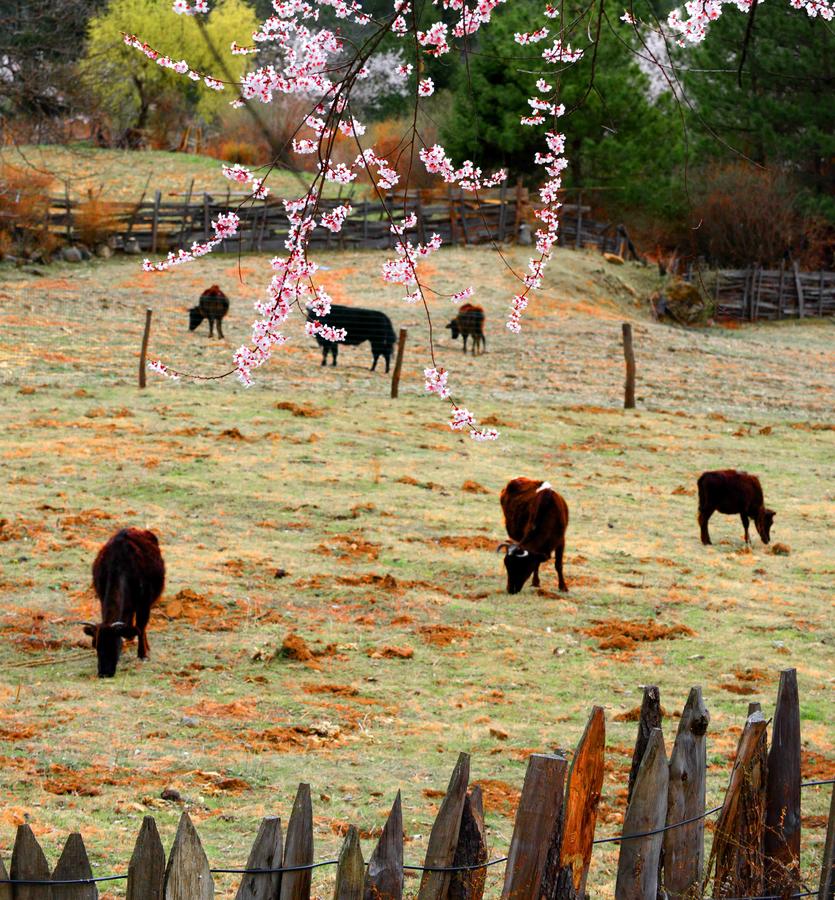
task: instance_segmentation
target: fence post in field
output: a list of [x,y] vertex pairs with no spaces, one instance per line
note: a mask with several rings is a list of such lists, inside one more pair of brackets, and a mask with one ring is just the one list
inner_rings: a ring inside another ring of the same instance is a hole
[[[424,863],[426,867],[448,867],[452,865],[458,840],[469,778],[470,756],[461,752],[452,774],[445,797],[431,831]],[[446,900],[452,873],[436,871],[424,871],[417,896],[418,900]]]
[[400,328],[397,350],[394,369],[392,376],[391,387],[391,398],[394,399],[398,397],[401,372],[405,345],[408,333],[407,329]]
[[[13,900],[12,895],[12,885],[0,883],[0,900]],[[1,856],[0,858],[0,882],[9,880],[9,876]]]
[[[280,867],[282,863],[282,835],[280,818],[271,816],[262,819],[255,841],[250,851],[245,868],[250,869],[271,869]],[[244,874],[234,900],[274,900],[279,896],[281,877],[281,872],[254,874]]]
[[[299,785],[288,824],[284,852],[283,867],[308,865],[314,862],[312,807],[310,788],[309,784],[301,783]],[[282,873],[281,883],[280,900],[309,900],[312,880],[311,869]]]
[[763,881],[762,848],[764,818],[765,774],[763,767],[763,746],[766,739],[767,724],[761,712],[755,710],[748,718],[740,739],[726,795],[716,825],[708,868],[715,864],[713,897],[761,896]]
[[[469,866],[482,865],[488,861],[488,854],[486,845],[482,791],[480,787],[476,786],[465,796],[458,841],[453,861],[453,866]],[[487,874],[485,868],[453,872],[447,900],[482,900]]]
[[209,195],[204,191],[202,204],[203,210],[203,240],[206,241],[210,238],[210,222],[209,199]]
[[211,900],[214,896],[214,886],[207,859],[198,835],[187,813],[183,811],[170,853],[164,879],[163,900]]
[[66,236],[68,243],[72,243],[73,237],[73,222],[72,207],[69,192],[69,182],[65,180],[64,184],[66,216]]
[[[669,772],[663,736],[661,728],[654,728],[651,733],[634,785],[633,792],[624,818],[623,833],[629,835],[656,831],[664,826],[666,820]],[[663,832],[621,841],[615,895],[615,900],[657,900],[659,865],[663,841]]]
[[151,246],[151,253],[157,253],[158,231],[161,196],[161,191],[157,190],[155,195],[152,219]]
[[661,728],[663,717],[660,700],[660,691],[658,687],[653,685],[645,685],[643,689],[643,696],[638,725],[638,729],[628,782],[627,804],[631,798],[633,793],[635,782],[653,731]]
[[194,183],[194,178],[192,178],[185,198],[179,236],[178,237],[178,243],[181,247],[185,240],[186,230],[190,212],[190,206]]
[[152,308],[146,308],[146,314],[142,341],[140,354],[139,369],[139,388],[146,388],[146,375],[147,371],[146,367],[147,349],[149,340],[152,312]]
[[[703,701],[701,687],[692,687],[681,717],[670,761],[667,819],[669,825],[704,815],[706,792],[706,734],[710,718]],[[704,819],[700,818],[690,824],[669,830],[664,835],[663,852],[664,888],[670,900],[685,900],[700,895],[703,875],[704,853]]]
[[632,327],[630,323],[622,323],[623,347],[626,366],[625,394],[624,399],[624,409],[630,409],[635,408],[635,361],[632,338]]
[[521,177],[519,177],[516,184],[515,199],[515,214],[513,235],[512,239],[515,244],[518,240],[520,227],[523,220],[523,182]]
[[579,192],[577,198],[576,217],[575,226],[576,230],[575,239],[575,249],[579,249],[582,245],[582,192]]
[[602,707],[594,706],[573,758],[567,780],[564,821],[560,851],[559,866],[552,892],[548,895],[555,900],[582,900],[585,896],[585,885],[592,854],[595,825],[604,774],[605,716]]
[[499,202],[499,213],[497,237],[497,242],[503,242],[505,238],[507,201],[506,197],[507,191],[507,184],[506,179],[501,183]]
[[403,891],[403,829],[401,796],[399,790],[390,813],[368,865],[365,884],[365,900],[401,900]]
[[793,270],[797,299],[797,317],[802,319],[805,315],[804,296],[801,281],[798,263],[794,260],[793,265]]
[[163,847],[154,818],[146,815],[143,820],[129,865],[126,894],[126,900],[162,900],[166,865],[166,859]]
[[771,747],[768,756],[768,773],[766,791],[766,813],[764,846],[766,877],[766,892],[776,894],[797,893],[800,889],[801,773],[801,745],[798,689],[795,669],[785,669],[781,674],[772,729]]
[[340,853],[336,876],[334,895],[334,900],[363,900],[365,875],[365,866],[361,850],[358,831],[355,826],[350,826]]
[[501,900],[527,900],[544,895],[543,883],[554,883],[559,851],[564,790],[567,762],[561,755],[532,754],[529,758],[509,851]]
[[821,867],[821,873],[818,900],[835,900],[835,785],[833,785],[830,806],[828,822]]
[[[82,837],[79,833],[71,833],[67,840],[52,876],[53,881],[73,880],[93,877],[93,873]],[[61,900],[98,900],[98,887],[94,884],[63,885],[52,892],[56,898],[60,896]]]
[[[18,826],[10,866],[10,878],[15,880],[51,881],[50,871],[46,858],[29,825],[25,824]],[[52,900],[52,889],[47,885],[19,885],[13,887],[13,900]]]

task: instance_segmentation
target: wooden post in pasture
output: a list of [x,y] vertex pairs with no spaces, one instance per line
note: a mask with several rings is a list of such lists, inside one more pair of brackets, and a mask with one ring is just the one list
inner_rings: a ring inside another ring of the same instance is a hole
[[818,896],[817,900],[835,900],[835,785],[833,785],[827,829],[821,866],[821,875]]
[[[424,863],[427,868],[442,869],[452,866],[458,842],[469,777],[469,754],[461,753],[452,774],[445,797],[431,831]],[[424,871],[416,900],[446,900],[451,882],[451,873],[447,871]]]
[[636,739],[628,782],[627,804],[631,798],[633,793],[635,782],[653,731],[661,728],[663,719],[660,700],[660,691],[658,687],[653,685],[644,685],[643,694]]
[[377,900],[382,897],[388,900],[401,900],[403,892],[403,829],[401,795],[398,791],[388,818],[368,864],[365,885],[365,900]]
[[[287,829],[283,863],[284,867],[311,865],[314,861],[313,829],[311,796],[309,784],[301,783],[297,791]],[[281,880],[280,900],[309,900],[312,877],[310,868],[292,872],[283,872]]]
[[506,866],[505,879],[501,896],[502,900],[527,900],[545,895],[543,888],[545,882],[553,883],[556,874],[550,869],[559,865],[558,856],[567,761],[561,755],[534,754],[530,757],[517,813]]
[[[670,761],[667,826],[703,816],[705,809],[706,787],[706,734],[710,718],[703,701],[701,687],[692,687],[681,717]],[[670,900],[685,900],[700,895],[703,875],[704,853],[704,818],[698,818],[689,824],[665,831],[663,848],[664,888]]]
[[[29,825],[25,824],[18,826],[10,864],[10,879],[15,880],[50,881],[50,870],[45,856]],[[15,900],[51,900],[51,888],[47,885],[15,885],[12,892]]]
[[[0,884],[0,900],[13,900],[12,889],[13,891],[13,886],[9,884]],[[0,882],[4,881],[8,881],[9,876],[1,856],[0,858]]]
[[72,243],[73,237],[73,222],[72,207],[69,192],[69,182],[65,180],[64,185],[65,202],[66,216],[66,237],[68,243]]
[[356,827],[350,825],[340,854],[336,874],[336,881],[334,893],[334,900],[363,900],[365,876],[365,866],[360,845],[359,835]]
[[169,857],[164,879],[163,900],[211,900],[214,896],[214,885],[207,859],[198,835],[186,811],[182,813]]
[[582,245],[582,192],[578,192],[577,201],[575,225],[576,230],[575,239],[575,249],[579,249]]
[[146,388],[146,362],[150,331],[152,314],[152,310],[149,306],[146,310],[145,322],[141,347],[139,367],[139,388]]
[[194,178],[192,178],[184,201],[182,218],[179,236],[178,237],[178,243],[181,247],[185,241],[186,229],[189,220],[191,199],[194,185]]
[[[79,879],[90,879],[94,876],[82,837],[79,833],[71,833],[67,840],[52,876],[53,881],[69,881]],[[54,897],[60,896],[61,900],[98,900],[98,891],[96,883],[88,884],[64,885],[52,892]]]
[[162,895],[166,864],[166,858],[154,817],[146,816],[143,821],[128,868],[126,900],[158,900]]
[[762,854],[765,804],[765,747],[767,724],[761,712],[755,710],[748,719],[740,739],[724,802],[717,821],[708,869],[715,864],[713,896],[717,898],[747,896],[759,896],[763,894],[763,859]]
[[497,238],[498,242],[503,242],[505,238],[506,218],[506,204],[507,184],[506,179],[501,183],[499,202],[499,213]]
[[615,895],[616,900],[655,900],[658,890],[659,866],[663,842],[663,833],[646,834],[663,828],[666,820],[668,789],[668,766],[663,736],[660,727],[652,730],[634,785],[634,789],[624,818],[623,831],[625,835],[647,835],[621,841]]
[[401,328],[399,334],[397,351],[391,385],[391,398],[394,399],[398,397],[401,372],[403,360],[404,350],[408,332],[406,328]]
[[799,268],[797,261],[793,261],[793,270],[797,299],[797,317],[803,319],[805,315],[804,297]]
[[[275,869],[282,865],[282,843],[281,820],[276,817],[264,817],[260,825],[258,833],[246,863],[246,869]],[[281,877],[281,873],[273,872],[271,873],[254,873],[244,874],[234,900],[272,900],[279,896]]]
[[155,193],[154,204],[152,218],[151,247],[151,253],[157,253],[159,220],[161,197],[161,191],[157,190]]
[[799,702],[796,669],[788,669],[781,672],[772,730],[771,747],[768,756],[764,849],[766,877],[765,892],[782,896],[800,892],[801,783],[801,744]]
[[[486,843],[482,792],[480,787],[476,786],[466,795],[463,809],[458,841],[452,865],[457,867],[482,866],[488,861],[488,853]],[[448,894],[448,900],[482,900],[486,881],[486,868],[478,868],[453,873]]]
[[636,371],[632,337],[632,327],[630,323],[622,323],[623,346],[626,368],[626,373],[624,403],[624,409],[635,409],[635,381]]
[[202,204],[203,210],[203,240],[206,241],[210,239],[210,218],[209,195],[204,191]]
[[523,218],[523,182],[521,177],[519,177],[516,184],[515,201],[515,215],[513,236],[512,239],[514,243],[518,243],[519,231]]
[[780,266],[779,283],[778,281],[777,312],[777,319],[783,319],[783,295],[785,275],[785,261],[781,261]]

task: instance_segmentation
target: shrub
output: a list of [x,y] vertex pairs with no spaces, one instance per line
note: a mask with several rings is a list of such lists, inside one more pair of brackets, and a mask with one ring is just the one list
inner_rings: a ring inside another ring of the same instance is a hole
[[0,247],[4,253],[14,249],[21,253],[39,250],[50,252],[58,243],[54,236],[49,233],[47,226],[47,217],[49,210],[49,190],[53,181],[52,177],[46,174],[0,162]]

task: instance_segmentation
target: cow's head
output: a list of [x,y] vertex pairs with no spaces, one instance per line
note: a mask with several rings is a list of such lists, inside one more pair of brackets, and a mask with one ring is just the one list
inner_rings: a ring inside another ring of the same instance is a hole
[[194,331],[200,324],[203,320],[204,317],[198,306],[196,306],[189,309],[189,330]]
[[503,543],[497,548],[497,552],[505,549],[504,563],[507,574],[507,593],[512,594],[519,593],[528,579],[534,571],[537,565],[542,563],[547,557],[525,549],[517,544],[509,543]]
[[114,677],[121,652],[123,639],[130,639],[138,635],[135,627],[122,622],[116,622],[109,625],[103,624],[83,623],[83,632],[92,638],[92,645],[96,649],[98,661],[98,674],[99,678]]
[[764,544],[768,544],[770,540],[770,532],[776,512],[765,507],[761,507],[755,519],[755,526],[760,537]]
[[451,330],[451,336],[453,339],[457,339],[459,335],[459,329],[458,322],[457,317],[445,326]]

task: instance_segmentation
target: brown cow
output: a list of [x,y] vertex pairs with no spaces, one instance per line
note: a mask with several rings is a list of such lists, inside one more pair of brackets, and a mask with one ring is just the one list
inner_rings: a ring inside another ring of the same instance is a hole
[[141,660],[148,656],[149,648],[146,632],[151,607],[162,593],[165,579],[165,567],[156,535],[150,531],[127,527],[114,534],[100,550],[93,564],[93,585],[101,605],[101,624],[84,623],[84,633],[92,637],[93,645],[97,652],[99,677],[114,677],[124,640],[138,636],[138,655]]
[[770,531],[776,512],[765,507],[762,488],[758,478],[745,472],[729,469],[705,472],[698,479],[699,506],[698,515],[702,543],[706,545],[712,544],[708,530],[708,521],[715,510],[728,515],[739,514],[743,525],[745,542],[750,544],[749,531],[749,519],[753,519],[756,529],[764,544],[768,544],[770,540]]
[[485,317],[483,308],[472,304],[463,304],[459,309],[457,316],[445,327],[451,330],[451,337],[456,340],[460,333],[463,339],[463,353],[467,352],[467,338],[472,336],[472,354],[476,355],[480,343],[482,352],[486,352],[486,341],[483,331]]
[[189,330],[194,331],[202,322],[205,317],[209,320],[209,336],[212,337],[215,323],[217,324],[218,337],[223,339],[222,326],[222,319],[229,311],[229,300],[223,291],[217,285],[213,285],[201,294],[198,305],[189,309]]
[[539,587],[539,566],[554,553],[560,591],[568,591],[563,574],[563,560],[565,537],[569,517],[567,503],[551,486],[548,482],[520,477],[510,481],[501,493],[500,500],[505,518],[506,530],[513,543],[502,544],[498,549],[505,549],[504,565],[507,571],[507,593],[514,594],[520,591],[529,577],[533,574],[532,587]]

